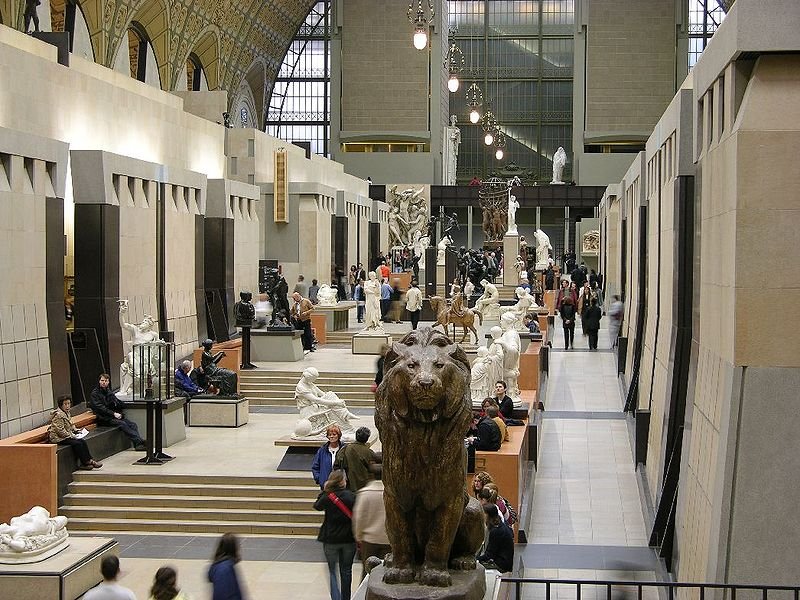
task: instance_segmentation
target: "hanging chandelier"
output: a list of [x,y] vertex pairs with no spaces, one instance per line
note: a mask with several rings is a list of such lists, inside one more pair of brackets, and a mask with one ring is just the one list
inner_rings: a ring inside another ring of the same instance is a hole
[[467,90],[465,94],[469,111],[469,119],[471,123],[476,124],[481,120],[480,109],[483,102],[483,95],[477,83],[472,83]]
[[463,53],[459,47],[454,43],[452,43],[445,59],[445,66],[448,70],[449,74],[448,84],[448,88],[451,93],[457,92],[460,85],[459,74],[462,73],[465,67],[465,58]]
[[414,2],[412,0],[408,6],[407,15],[408,20],[414,25],[413,44],[416,49],[421,50],[426,48],[428,44],[428,33],[430,25],[432,24],[435,16],[435,10],[433,0],[427,0],[427,12],[423,5],[423,0],[418,0],[416,11],[414,11]]
[[506,140],[506,136],[502,132],[498,130],[495,140],[495,158],[498,160],[502,160],[505,154]]

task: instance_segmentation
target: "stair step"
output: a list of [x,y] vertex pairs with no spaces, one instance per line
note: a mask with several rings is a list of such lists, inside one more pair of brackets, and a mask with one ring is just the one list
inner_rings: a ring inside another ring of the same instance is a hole
[[320,525],[309,523],[269,523],[246,521],[161,521],[155,522],[149,519],[106,519],[78,517],[70,520],[69,528],[73,531],[114,532],[124,532],[141,531],[151,533],[219,533],[231,532],[238,534],[251,534],[316,537]]
[[165,486],[194,484],[200,486],[220,486],[227,489],[233,487],[237,488],[253,486],[270,486],[306,487],[310,489],[317,489],[310,475],[306,476],[291,475],[287,476],[275,475],[266,477],[262,476],[195,475],[185,474],[139,473],[112,473],[94,470],[90,472],[76,471],[73,478],[74,482],[147,483]]
[[168,492],[179,493],[183,496],[212,496],[255,497],[266,498],[273,497],[315,499],[320,491],[314,487],[264,486],[257,485],[247,486],[234,486],[194,484],[121,483],[109,482],[74,482],[70,484],[68,489],[70,494],[125,494],[148,495],[164,495]]
[[109,520],[148,520],[152,522],[167,521],[179,521],[212,522],[224,520],[234,522],[273,523],[284,523],[288,520],[298,524],[321,524],[324,514],[318,511],[257,510],[227,508],[221,509],[151,507],[147,506],[117,506],[113,507],[99,506],[62,506],[58,512],[69,518],[71,524],[75,518],[91,518]]
[[[297,403],[293,400],[289,400],[277,398],[266,398],[248,395],[249,406],[276,406],[295,407]],[[368,399],[347,399],[346,404],[351,408],[374,408],[374,398]]]
[[293,499],[288,503],[285,498],[271,498],[267,499],[257,498],[198,496],[147,495],[135,494],[126,495],[116,494],[81,494],[65,494],[64,501],[65,507],[119,507],[140,506],[174,508],[238,509],[243,510],[279,510],[286,514],[295,514],[295,511],[312,511],[315,498],[301,499]]

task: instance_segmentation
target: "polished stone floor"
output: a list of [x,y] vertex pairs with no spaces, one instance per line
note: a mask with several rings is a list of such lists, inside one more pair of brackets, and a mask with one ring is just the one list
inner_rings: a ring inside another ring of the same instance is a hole
[[[517,545],[516,574],[532,577],[653,581],[660,568],[652,550],[648,548],[627,423],[621,411],[623,405],[606,329],[601,330],[599,351],[591,352],[578,326],[575,350],[563,351],[563,335],[557,321],[538,470],[535,481],[532,518],[527,545]],[[284,451],[272,442],[289,431],[295,420],[293,409],[280,407],[253,407],[248,425],[238,429],[188,428],[186,440],[168,449],[177,459],[159,468],[163,473],[268,475],[275,473]],[[324,600],[329,597],[321,544],[312,538],[300,538],[243,536],[241,572],[250,598],[291,597],[300,600]],[[155,569],[167,563],[178,569],[180,586],[194,600],[211,597],[205,573],[216,542],[217,535],[141,535],[118,535],[122,565],[121,583],[133,589],[138,598],[147,598]],[[259,365],[270,369],[298,371],[311,364],[321,371],[360,372],[373,371],[376,357],[351,355],[348,348],[321,348],[298,363],[274,363]],[[105,461],[104,471],[128,473],[142,469],[131,464],[137,455],[127,451]],[[551,599],[576,598],[575,587],[561,586],[551,589]],[[527,598],[545,598],[545,588],[526,584],[522,595]],[[606,598],[606,588],[582,588],[581,598]],[[356,410],[365,425],[373,427],[372,409]],[[409,330],[409,324],[391,325],[388,330]],[[354,565],[354,581],[360,579],[360,564]]]

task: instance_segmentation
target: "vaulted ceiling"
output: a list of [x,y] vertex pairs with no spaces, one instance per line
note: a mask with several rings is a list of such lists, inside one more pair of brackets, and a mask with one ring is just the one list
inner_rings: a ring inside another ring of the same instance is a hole
[[[243,83],[247,83],[259,105],[264,102],[264,88],[273,82],[290,42],[316,0],[77,0],[89,29],[96,61],[111,68],[121,44],[127,44],[127,30],[136,21],[146,32],[153,46],[163,89],[174,90],[179,77],[185,77],[185,65],[190,52],[200,58],[210,89],[223,89],[229,91],[229,103]],[[25,0],[0,0],[0,11],[6,24],[22,28]],[[50,0],[54,29],[59,21],[57,13],[63,14],[65,4],[76,0]],[[262,89],[251,89],[256,81]]]

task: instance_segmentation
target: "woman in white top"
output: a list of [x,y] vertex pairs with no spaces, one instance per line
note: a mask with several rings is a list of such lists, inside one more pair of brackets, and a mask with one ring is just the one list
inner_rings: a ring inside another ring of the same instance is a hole
[[414,280],[411,281],[411,286],[406,293],[406,309],[410,314],[412,329],[417,329],[422,306],[422,294],[418,287],[418,283]]

